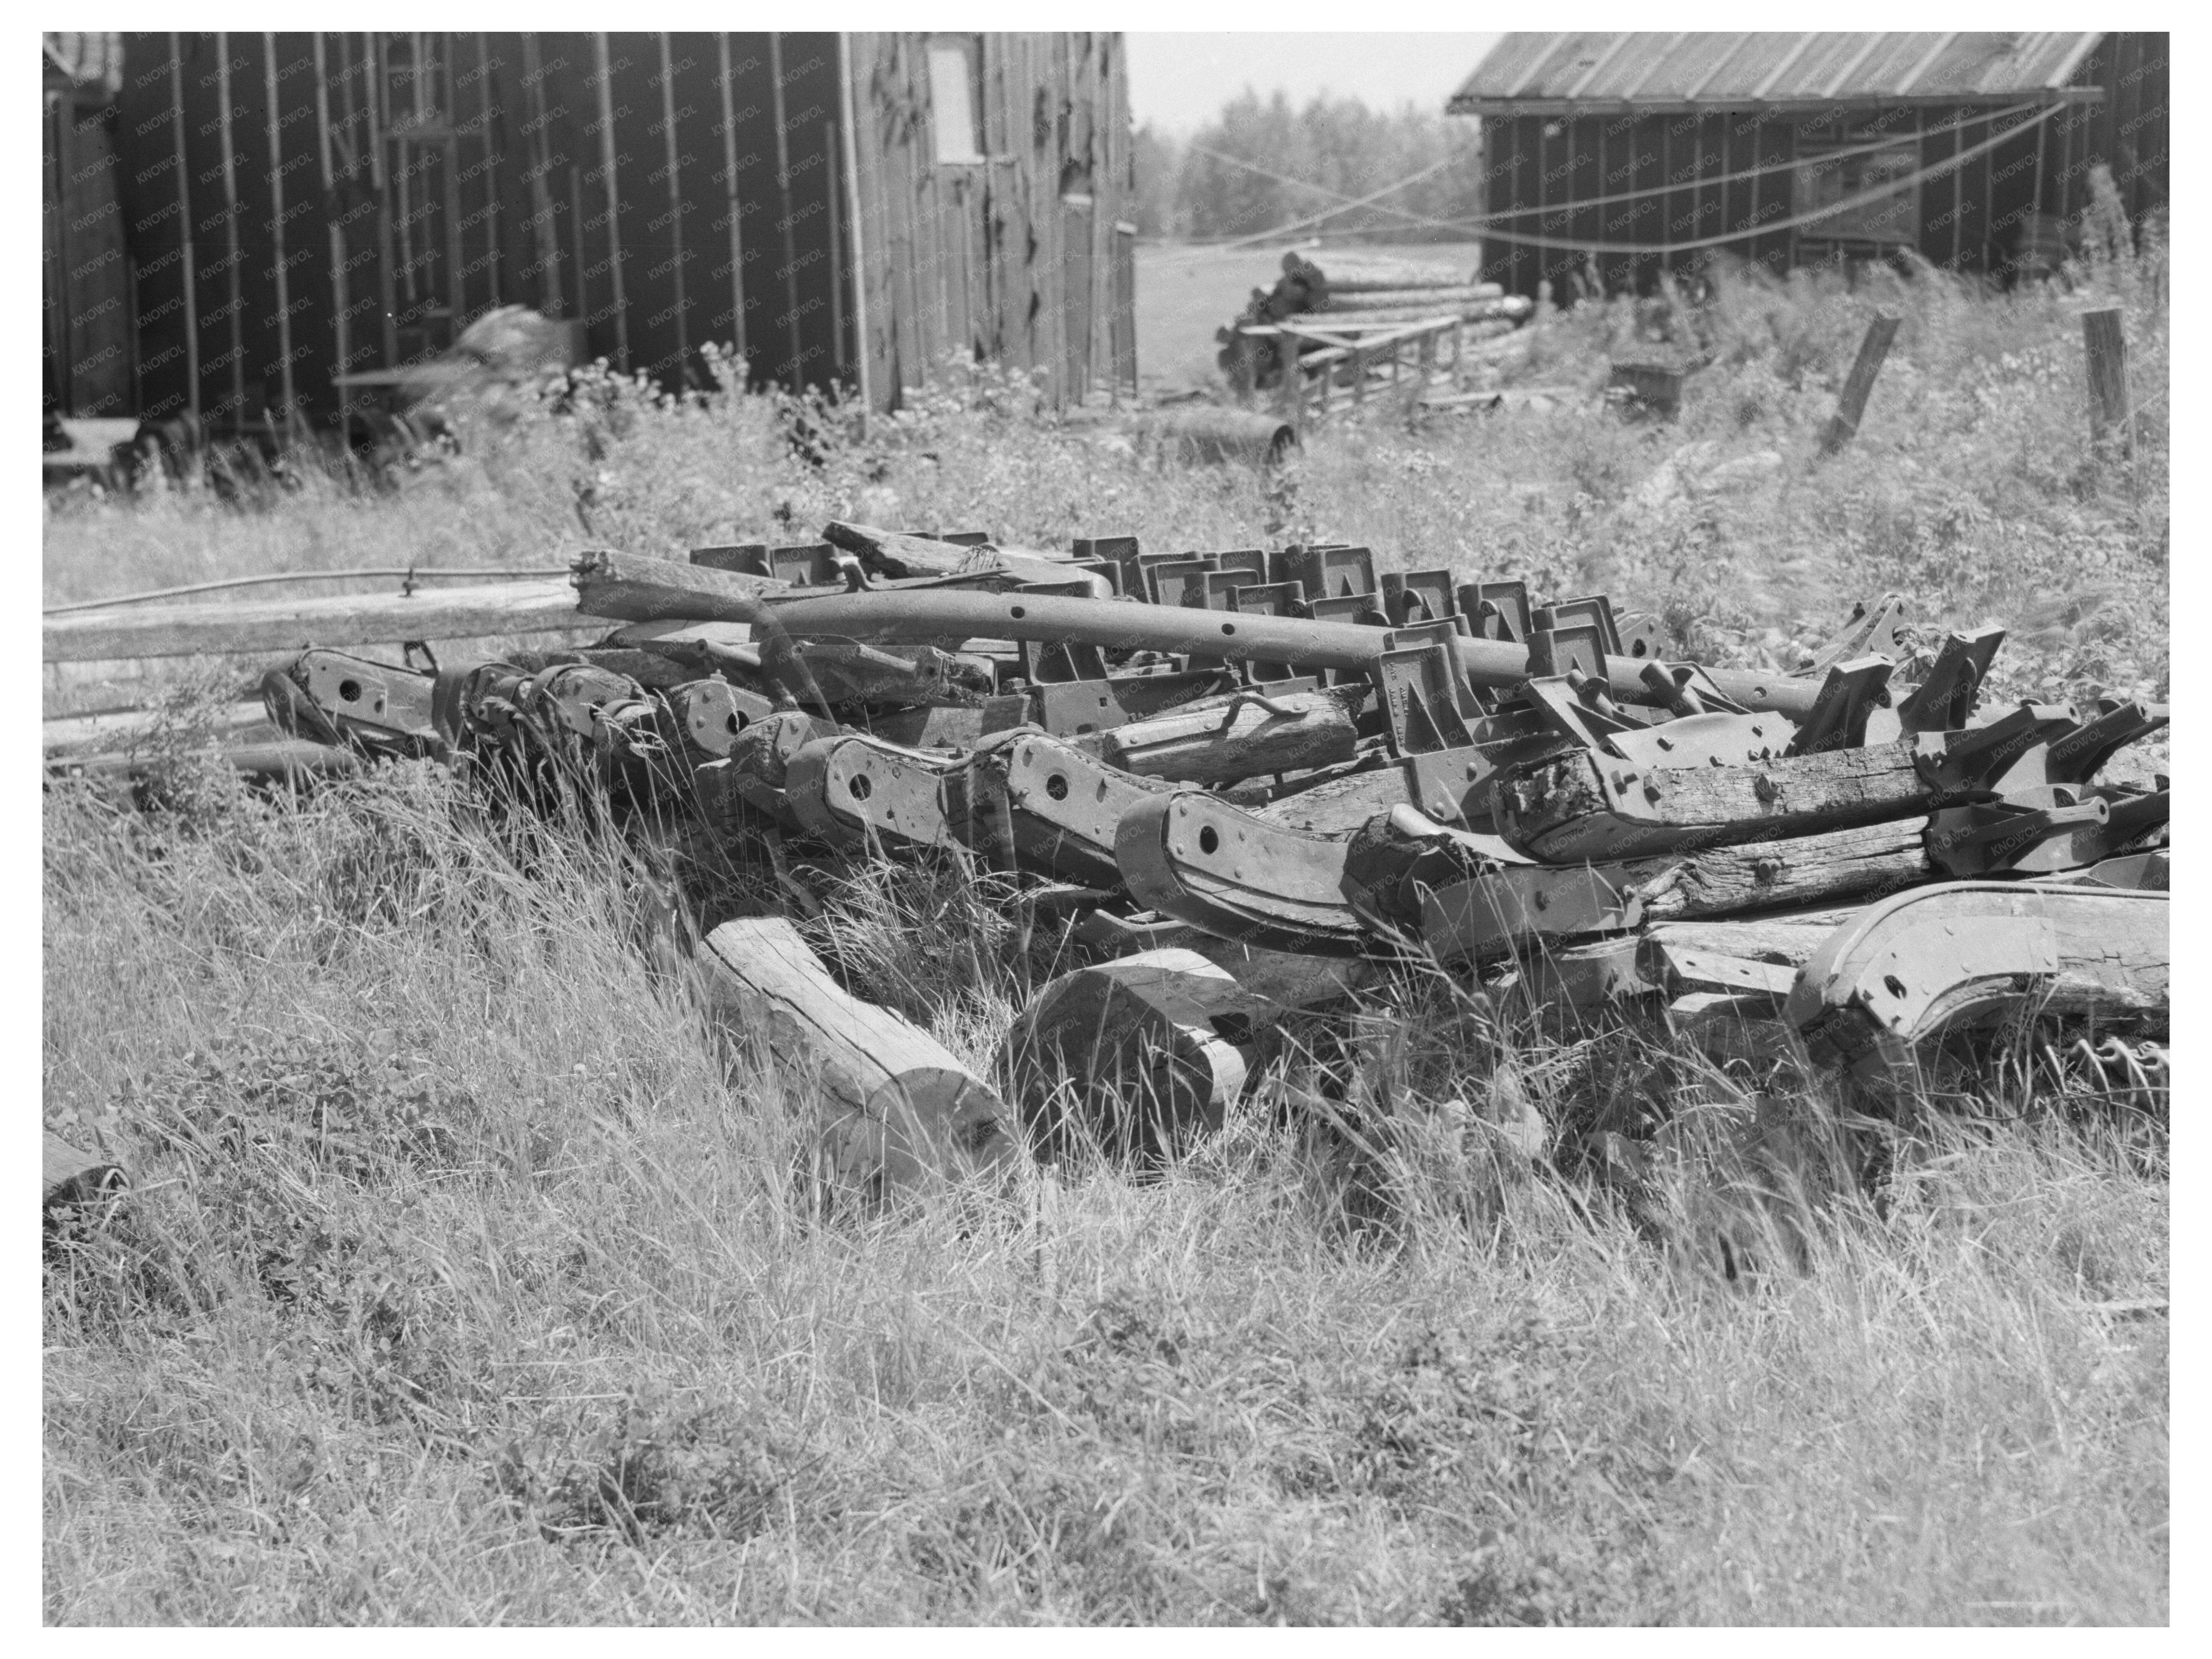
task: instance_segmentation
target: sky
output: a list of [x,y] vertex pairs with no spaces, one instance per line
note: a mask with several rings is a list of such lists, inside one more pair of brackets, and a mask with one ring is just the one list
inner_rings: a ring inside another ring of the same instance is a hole
[[1371,106],[1392,110],[1408,100],[1438,112],[1498,34],[1468,33],[1128,33],[1125,35],[1133,121],[1184,137],[1194,133],[1249,84],[1264,97],[1279,87],[1297,104],[1325,91],[1334,96],[1356,96]]

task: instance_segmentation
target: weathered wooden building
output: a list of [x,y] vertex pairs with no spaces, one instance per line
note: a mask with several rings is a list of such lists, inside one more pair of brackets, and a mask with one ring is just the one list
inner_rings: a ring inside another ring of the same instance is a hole
[[1110,33],[137,33],[109,37],[120,67],[87,81],[48,50],[47,394],[68,415],[197,413],[216,428],[337,416],[336,375],[404,365],[448,349],[472,318],[516,303],[571,322],[581,354],[676,385],[703,383],[702,344],[735,348],[756,380],[849,387],[884,410],[957,352],[1038,369],[1056,403],[1109,395],[1134,383],[1127,97],[1120,36]]
[[1594,270],[1606,289],[1638,288],[1722,249],[1780,268],[1835,259],[1876,259],[1908,247],[1948,268],[1987,273],[2050,252],[2088,200],[2091,168],[2110,167],[2128,213],[2137,222],[2167,199],[2167,36],[2161,34],[1907,33],[1567,33],[1504,34],[1447,106],[1485,121],[1485,276],[1522,295]]

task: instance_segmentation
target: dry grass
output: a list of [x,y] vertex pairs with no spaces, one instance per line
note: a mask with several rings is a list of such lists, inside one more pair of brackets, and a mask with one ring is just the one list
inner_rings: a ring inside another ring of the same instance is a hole
[[[665,949],[659,869],[612,839],[490,816],[432,769],[404,767],[280,809],[184,768],[146,814],[66,790],[46,803],[44,1079],[47,1119],[123,1155],[139,1188],[119,1215],[48,1255],[45,1303],[44,1610],[50,1622],[2162,1622],[2168,1608],[2166,1324],[2166,1267],[2164,1141],[2046,1098],[2011,1116],[1889,1136],[1884,1182],[1861,1182],[1869,1146],[1802,1088],[1700,1068],[1629,1035],[1562,1038],[1437,981],[1402,986],[1331,1053],[1333,1105],[1312,1063],[1272,1072],[1227,1129],[1154,1180],[1079,1169],[866,1215],[822,1214],[792,1176],[806,1119],[804,1068],[708,1044]],[[391,494],[357,498],[318,483],[268,508],[64,502],[47,520],[47,592],[57,599],[278,562],[550,562],[590,538],[657,551],[842,514],[1040,539],[1128,528],[1158,546],[1244,545],[1304,530],[1372,541],[1386,565],[1441,563],[1662,606],[1680,641],[1750,660],[1834,619],[1844,593],[1899,586],[1934,620],[2021,622],[2014,686],[2161,688],[2166,668],[2162,403],[2131,470],[2083,464],[2076,333],[2056,301],[1972,301],[1931,281],[1882,294],[1733,292],[1681,428],[1662,434],[1567,416],[1318,434],[1290,489],[1231,471],[1167,471],[1097,437],[1042,428],[988,378],[814,467],[793,459],[766,399],[677,411],[616,397],[576,422],[540,419]],[[904,1009],[979,1064],[1050,957],[952,868],[828,884],[817,936],[862,993]],[[1875,297],[1907,308],[1907,325],[1852,453],[1811,463],[1823,401]],[[1773,449],[1749,483],[1638,505],[1635,488],[1683,443],[1711,441],[1698,465]],[[1580,1132],[1661,1117],[1645,1178],[1624,1193],[1579,1161]],[[1626,309],[1563,324],[1533,376],[1591,378]],[[2132,308],[2139,389],[2161,384],[2163,319]],[[1532,1167],[1505,1133],[1534,1113],[1547,1144]],[[739,867],[696,882],[725,902],[760,879]]]

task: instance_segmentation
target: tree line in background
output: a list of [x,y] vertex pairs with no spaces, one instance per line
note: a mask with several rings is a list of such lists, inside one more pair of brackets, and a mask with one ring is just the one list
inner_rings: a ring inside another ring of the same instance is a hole
[[[1298,108],[1279,89],[1265,100],[1249,87],[1192,139],[1180,141],[1147,124],[1134,134],[1135,222],[1140,235],[1208,240],[1254,234],[1340,207],[1345,210],[1316,223],[1316,233],[1387,234],[1394,241],[1466,240],[1474,233],[1462,224],[1481,211],[1480,124],[1405,105],[1395,113],[1370,109],[1359,99],[1317,97]],[[1427,175],[1364,206],[1344,206],[1431,167]]]

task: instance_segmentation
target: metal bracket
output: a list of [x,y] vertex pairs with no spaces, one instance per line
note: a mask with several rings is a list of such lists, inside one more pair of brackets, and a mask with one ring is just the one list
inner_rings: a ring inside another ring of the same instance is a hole
[[1516,580],[1463,584],[1458,593],[1461,613],[1468,617],[1476,636],[1510,642],[1522,642],[1528,639],[1531,627],[1531,604],[1526,582]]
[[1382,606],[1394,626],[1447,621],[1458,614],[1453,586],[1453,574],[1448,568],[1425,571],[1389,573],[1381,576]]
[[1461,711],[1458,664],[1448,644],[1434,643],[1383,652],[1371,672],[1387,720],[1393,752],[1401,757],[1469,746],[1474,741]]
[[848,581],[841,566],[837,550],[826,541],[768,548],[765,555],[769,575],[797,586],[846,586]]
[[1635,928],[1642,924],[1641,898],[1619,889],[1598,870],[1586,866],[1551,868],[1530,866],[1504,870],[1425,892],[1421,906],[1423,935],[1439,962],[1486,958],[1511,953],[1520,941],[1533,936],[1584,934]]
[[1890,700],[1887,687],[1893,665],[1887,658],[1868,655],[1832,666],[1805,720],[1784,752],[1792,757],[1863,745],[1869,717],[1875,708],[1887,706]]
[[1639,675],[1644,684],[1663,700],[1665,708],[1679,717],[1716,712],[1748,714],[1748,708],[1723,694],[1702,665],[1648,663]]
[[717,678],[690,682],[677,687],[668,693],[669,703],[688,738],[701,750],[717,757],[727,757],[739,732],[775,712],[775,705],[768,699]]
[[1209,556],[1187,556],[1177,558],[1163,558],[1147,563],[1145,569],[1148,596],[1152,603],[1168,607],[1204,607],[1206,575],[1220,568],[1217,561]]
[[1522,688],[1522,696],[1537,712],[1548,731],[1600,754],[1617,757],[1620,752],[1610,740],[1616,733],[1644,729],[1616,714],[1607,714],[1589,705],[1577,692],[1573,684],[1565,674],[1531,678]]
[[1377,587],[1371,550],[1363,546],[1333,544],[1288,548],[1278,557],[1273,572],[1276,580],[1301,581],[1310,602],[1316,602],[1352,595],[1372,595]]
[[2030,749],[2063,735],[2074,726],[2074,712],[2068,705],[2026,702],[1987,724],[1943,733],[1923,733],[1905,741],[1915,744],[1914,763],[1929,788],[1938,794],[1954,794],[1990,787],[1991,781],[2002,776]]
[[2074,732],[2050,741],[2045,758],[2045,781],[2051,783],[2085,783],[2119,750],[2169,725],[2170,715],[2167,706],[2116,701],[2100,704],[2100,716]]
[[1715,766],[1736,766],[1771,760],[1786,750],[1792,729],[1787,719],[1775,714],[1713,713],[1688,715],[1652,726],[1626,728],[1608,735],[1609,750],[1644,770],[1690,769]]
[[1815,649],[1812,661],[1802,672],[1808,675],[1825,672],[1831,666],[1851,657],[1875,653],[1897,660],[1906,653],[1898,634],[1906,607],[1902,597],[1891,592],[1872,604],[1863,601],[1855,602],[1850,620],[1832,636]]
[[2007,635],[2002,628],[1986,628],[1970,633],[1954,632],[1947,635],[1923,682],[1895,706],[1901,733],[1962,729],[1966,726],[1996,652]]
[[1596,594],[1554,602],[1546,608],[1552,613],[1554,631],[1592,626],[1597,629],[1599,648],[1608,657],[1622,654],[1621,635],[1607,595]]
[[1954,878],[1969,878],[2007,872],[2041,873],[2094,863],[2105,852],[2109,809],[2105,799],[2082,797],[2068,787],[2057,786],[2028,790],[2001,800],[1940,810],[1930,817],[1923,839],[1931,861]]

